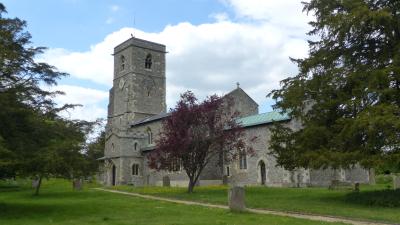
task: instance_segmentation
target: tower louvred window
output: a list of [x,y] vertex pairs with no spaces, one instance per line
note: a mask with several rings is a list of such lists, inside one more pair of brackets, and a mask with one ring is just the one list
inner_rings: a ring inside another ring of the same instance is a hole
[[121,71],[125,70],[125,63],[126,59],[125,61],[125,56],[122,55],[120,58],[120,67]]
[[151,69],[152,65],[152,56],[153,55],[149,54],[146,56],[145,63],[145,68],[147,69]]

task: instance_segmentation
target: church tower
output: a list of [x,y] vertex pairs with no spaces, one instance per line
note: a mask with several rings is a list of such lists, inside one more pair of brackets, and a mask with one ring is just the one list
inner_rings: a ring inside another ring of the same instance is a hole
[[[132,37],[114,48],[114,69],[113,86],[110,90],[109,94],[108,117],[106,128],[106,138],[105,149],[103,158],[106,171],[105,174],[105,183],[109,185],[121,184],[131,182],[133,178],[138,179],[137,183],[142,183],[141,179],[138,172],[143,166],[143,156],[138,145],[145,137],[130,129],[130,124],[151,116],[166,112],[166,87],[165,64],[165,46],[160,44]],[[136,174],[129,173],[131,166],[135,167]]]
[[132,37],[128,40],[115,47],[114,52],[114,72],[113,87],[110,91],[110,96],[108,110],[108,115],[109,125],[126,131],[128,124],[159,113],[166,112],[166,88],[165,65],[165,46],[160,44]]

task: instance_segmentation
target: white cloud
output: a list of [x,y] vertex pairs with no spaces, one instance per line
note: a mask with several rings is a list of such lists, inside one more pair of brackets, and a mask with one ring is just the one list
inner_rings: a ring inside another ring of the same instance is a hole
[[302,12],[303,5],[301,0],[245,0],[247,1],[239,0],[222,0],[226,3],[232,7],[238,17],[243,17],[255,20],[261,20],[268,23],[278,26],[282,26],[286,28],[292,29],[292,30],[296,28],[301,30],[295,30],[295,32],[303,31],[307,31],[309,28],[307,24],[312,18],[312,16],[308,16],[307,14]]
[[221,13],[219,13],[211,14],[210,17],[215,19],[217,22],[228,21],[229,19],[229,15],[227,13],[223,12]]
[[110,5],[110,9],[112,12],[116,12],[119,11],[120,7],[117,5],[112,5],[111,7]]
[[279,81],[289,76],[297,74],[297,67],[290,62],[289,57],[305,57],[308,49],[304,34],[307,27],[306,23],[307,17],[301,14],[301,5],[292,0],[279,1],[265,0],[224,0],[233,7],[239,18],[244,17],[253,19],[236,22],[231,21],[226,14],[214,14],[216,22],[206,24],[194,25],[186,22],[167,26],[159,33],[148,33],[132,28],[124,28],[106,36],[102,42],[92,45],[89,50],[82,52],[73,52],[63,49],[51,49],[41,59],[56,66],[62,71],[68,72],[75,78],[88,80],[111,87],[113,75],[113,59],[111,55],[115,46],[129,38],[134,33],[136,37],[165,44],[168,52],[167,57],[167,107],[173,107],[178,99],[179,94],[187,90],[192,90],[201,97],[215,93],[227,93],[236,87],[236,82],[240,82],[242,88],[246,91],[260,104],[266,103],[265,95],[270,91],[279,86]]
[[110,17],[106,19],[108,20],[105,21],[106,24],[111,24],[115,21],[114,18]]
[[85,88],[77,86],[67,85],[59,85],[50,89],[61,91],[65,93],[65,95],[59,95],[55,98],[55,102],[60,106],[67,104],[79,104],[83,106],[72,109],[70,109],[61,113],[61,117],[62,116],[72,119],[82,119],[90,121],[93,121],[98,118],[105,118],[107,114],[107,110],[102,105],[102,103],[107,102],[108,96],[108,92],[101,91],[89,88]]

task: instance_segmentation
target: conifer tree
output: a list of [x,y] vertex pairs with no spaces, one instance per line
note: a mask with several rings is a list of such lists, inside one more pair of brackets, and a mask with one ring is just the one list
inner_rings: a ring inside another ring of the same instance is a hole
[[42,178],[54,176],[59,176],[70,178],[87,174],[90,170],[86,167],[87,161],[83,153],[86,143],[86,136],[96,122],[77,121],[60,117],[57,113],[68,108],[74,107],[74,105],[65,105],[61,107],[57,107],[54,101],[54,97],[62,92],[51,92],[42,86],[47,85],[56,85],[58,80],[67,75],[49,64],[35,61],[35,57],[43,52],[45,48],[32,46],[30,33],[25,31],[26,22],[18,18],[5,18],[6,9],[0,2],[0,110],[0,179],[15,177],[35,177],[40,180],[34,193],[38,194]]
[[280,165],[290,169],[301,167],[311,168],[332,167],[349,167],[359,164],[366,168],[371,168],[389,161],[399,162],[400,154],[400,1],[396,0],[312,0],[304,5],[304,11],[315,16],[315,21],[309,22],[313,29],[308,33],[314,41],[309,41],[309,57],[302,59],[291,59],[298,64],[299,74],[281,81],[281,89],[273,90],[269,95],[276,100],[275,108],[287,112],[302,123],[302,129],[293,130],[278,124],[272,131],[272,140],[270,146]]

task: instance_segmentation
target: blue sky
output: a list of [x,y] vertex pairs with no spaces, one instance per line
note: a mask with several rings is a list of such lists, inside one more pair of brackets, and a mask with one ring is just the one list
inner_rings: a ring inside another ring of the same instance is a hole
[[185,21],[195,24],[199,24],[212,21],[211,13],[222,11],[227,9],[222,2],[211,0],[150,0],[142,1],[122,0],[118,1],[96,0],[39,0],[35,1],[29,0],[7,0],[3,1],[6,6],[10,16],[16,16],[28,21],[29,25],[29,30],[32,34],[35,44],[51,47],[62,47],[71,50],[80,51],[87,50],[91,44],[100,42],[106,35],[123,27],[132,27],[135,22],[135,27],[147,32],[160,32],[167,24],[174,24]]
[[108,90],[112,84],[112,48],[130,37],[131,32],[137,37],[166,44],[168,52],[167,58],[167,105],[172,108],[180,93],[189,89],[202,97],[214,93],[223,94],[232,90],[239,81],[243,89],[259,103],[261,112],[270,111],[272,102],[264,97],[269,91],[279,87],[279,81],[285,78],[296,74],[297,68],[289,61],[289,57],[304,57],[308,54],[305,33],[309,28],[306,22],[311,19],[302,13],[300,1],[292,0],[150,0],[143,1],[113,0],[35,0],[3,0],[8,12],[8,16],[22,18],[28,22],[28,30],[33,36],[33,45],[49,47],[48,51],[37,59],[54,65],[62,71],[70,73],[70,77],[61,81],[59,88],[67,94],[57,98],[58,103],[82,103],[84,107],[65,114],[73,118],[90,119],[106,116],[106,107],[108,100]]

